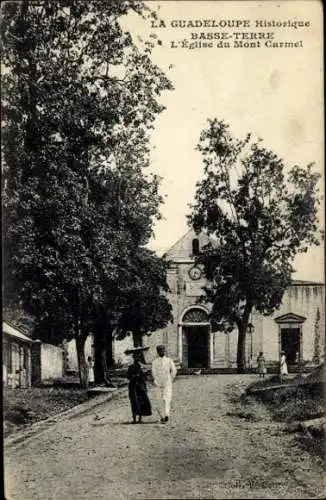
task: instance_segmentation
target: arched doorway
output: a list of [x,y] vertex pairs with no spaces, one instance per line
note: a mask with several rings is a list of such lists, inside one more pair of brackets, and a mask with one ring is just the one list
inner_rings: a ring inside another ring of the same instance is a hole
[[184,312],[180,325],[180,360],[184,368],[205,368],[209,367],[210,361],[210,324],[207,312],[204,308],[195,305]]

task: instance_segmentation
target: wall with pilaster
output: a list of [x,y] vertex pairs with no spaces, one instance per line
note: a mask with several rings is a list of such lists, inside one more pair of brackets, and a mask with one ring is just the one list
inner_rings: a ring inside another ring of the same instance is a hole
[[279,327],[274,319],[287,313],[292,313],[306,318],[302,325],[302,338],[303,344],[302,348],[303,356],[303,361],[312,362],[314,357],[316,331],[317,309],[320,317],[317,327],[319,331],[319,341],[321,354],[325,353],[325,289],[323,284],[301,285],[292,284],[286,291],[281,306],[273,315],[269,316],[258,315],[256,312],[253,316],[253,323],[255,327],[254,334],[255,356],[261,349],[264,353],[266,360],[275,361],[279,361]]

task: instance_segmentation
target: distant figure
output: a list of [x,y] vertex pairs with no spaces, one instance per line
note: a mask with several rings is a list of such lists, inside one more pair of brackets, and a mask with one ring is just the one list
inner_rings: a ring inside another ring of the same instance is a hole
[[[173,360],[165,356],[165,346],[160,344],[157,348],[158,357],[152,362],[152,374],[155,387],[155,393],[156,407],[160,417],[161,423],[168,422],[172,397],[172,383],[177,373],[177,371]],[[165,409],[161,409],[163,405]]]
[[132,414],[133,422],[131,423],[136,424],[137,422],[137,415],[138,417],[138,422],[141,423],[143,416],[149,416],[152,414],[151,405],[147,393],[146,379],[146,375],[142,369],[140,362],[141,352],[133,352],[133,364],[128,367],[127,377],[129,381],[128,391]]
[[286,356],[284,351],[281,351],[280,354],[281,355],[280,362],[280,378],[282,382],[284,378],[285,377],[288,375],[288,369],[286,360]]
[[88,384],[91,386],[93,386],[95,381],[94,370],[94,364],[93,360],[91,356],[88,356],[87,361],[88,379]]
[[266,364],[265,358],[262,351],[260,351],[258,356],[257,359],[257,370],[260,378],[264,378],[265,374],[267,373]]
[[248,367],[250,370],[251,372],[253,367],[253,362],[252,355],[250,355],[248,362]]

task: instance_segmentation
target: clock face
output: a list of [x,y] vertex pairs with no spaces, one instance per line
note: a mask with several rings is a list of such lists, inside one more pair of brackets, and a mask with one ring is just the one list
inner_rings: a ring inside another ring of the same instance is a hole
[[201,271],[198,267],[192,267],[189,271],[189,275],[191,279],[196,280],[200,279],[202,274]]

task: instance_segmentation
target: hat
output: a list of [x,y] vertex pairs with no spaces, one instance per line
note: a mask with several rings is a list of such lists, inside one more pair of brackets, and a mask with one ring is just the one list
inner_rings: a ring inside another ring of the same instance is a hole
[[123,352],[127,355],[131,355],[142,352],[150,350],[149,349],[149,347],[137,347],[129,349]]

